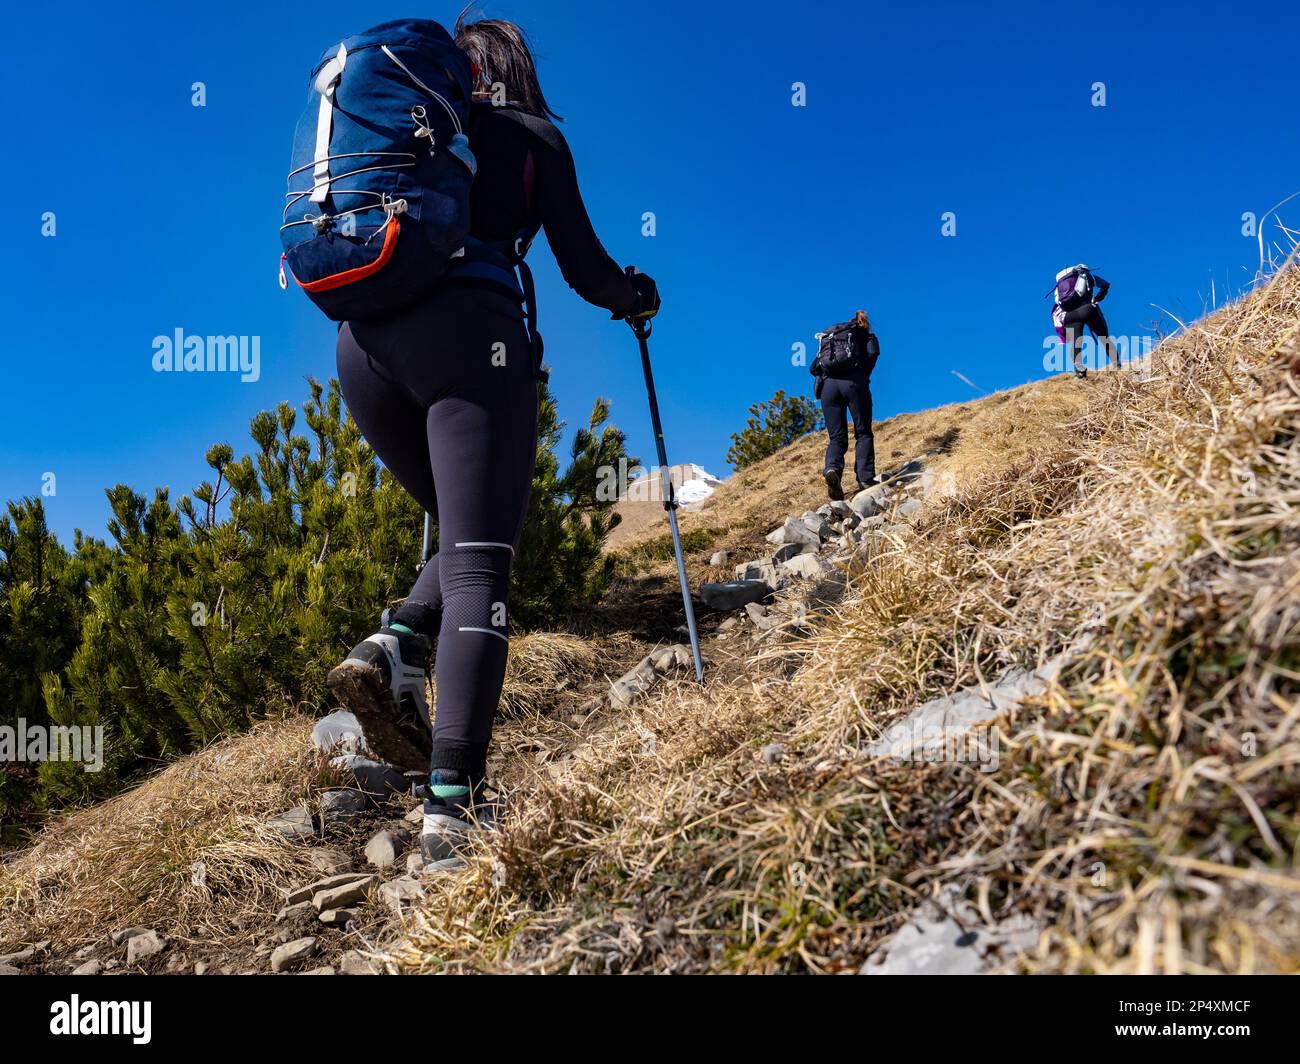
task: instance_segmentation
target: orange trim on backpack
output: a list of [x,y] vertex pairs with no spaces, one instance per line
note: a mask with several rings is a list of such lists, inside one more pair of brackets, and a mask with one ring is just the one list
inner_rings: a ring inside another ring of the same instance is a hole
[[326,291],[359,281],[374,274],[388,262],[394,252],[399,232],[399,219],[395,214],[390,221],[380,253],[373,262],[364,266],[354,268],[310,282],[303,283],[295,277],[295,281],[307,292],[317,292]]

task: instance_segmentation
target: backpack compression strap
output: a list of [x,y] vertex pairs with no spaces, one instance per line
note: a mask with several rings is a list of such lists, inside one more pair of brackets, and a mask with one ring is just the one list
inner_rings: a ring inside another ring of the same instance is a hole
[[329,149],[332,127],[333,97],[345,67],[347,56],[346,48],[340,43],[337,54],[323,66],[312,86],[320,95],[314,159],[312,202],[319,204],[324,202],[330,190]]

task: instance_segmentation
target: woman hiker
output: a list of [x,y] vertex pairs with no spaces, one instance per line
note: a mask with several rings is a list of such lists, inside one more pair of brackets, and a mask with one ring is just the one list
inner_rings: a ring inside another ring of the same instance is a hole
[[816,379],[814,394],[821,402],[829,441],[822,471],[829,497],[837,501],[843,499],[842,477],[848,444],[848,416],[852,417],[855,446],[855,471],[858,491],[876,482],[874,437],[872,427],[872,402],[869,379],[879,357],[879,344],[864,310],[858,310],[852,320],[830,327],[821,334],[819,351],[810,369]]
[[1080,354],[1085,329],[1091,330],[1095,342],[1106,349],[1108,363],[1113,363],[1116,369],[1122,368],[1118,348],[1109,334],[1107,323],[1099,305],[1105,299],[1110,287],[1110,283],[1081,263],[1061,270],[1057,275],[1054,290],[1053,323],[1058,336],[1070,352],[1075,375],[1086,378],[1087,368]]
[[[373,753],[404,770],[429,770],[421,848],[429,862],[449,856],[470,831],[506,666],[511,568],[529,500],[537,438],[540,347],[531,331],[531,306],[514,274],[511,252],[521,254],[542,227],[567,283],[584,299],[619,318],[653,318],[661,305],[655,284],[646,274],[625,274],[596,237],[581,196],[570,151],[539,85],[533,54],[520,27],[500,19],[468,20],[464,12],[456,24],[456,43],[470,59],[474,90],[469,133],[479,167],[471,190],[471,236],[480,252],[463,269],[457,268],[424,301],[391,317],[343,324],[337,342],[337,369],[346,405],[376,455],[438,524],[440,546],[387,626],[360,643],[329,676],[330,689],[358,718]],[[426,672],[431,656],[436,683],[436,713],[426,703]]]

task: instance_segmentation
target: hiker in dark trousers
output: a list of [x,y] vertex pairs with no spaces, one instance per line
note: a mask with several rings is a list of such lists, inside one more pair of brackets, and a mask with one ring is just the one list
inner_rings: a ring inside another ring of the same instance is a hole
[[[583,299],[610,312],[615,319],[653,317],[660,305],[656,284],[645,274],[628,276],[600,245],[580,195],[573,158],[539,86],[531,50],[518,26],[497,19],[467,22],[463,14],[456,28],[456,44],[469,56],[475,92],[467,130],[478,167],[471,191],[471,238],[478,243],[426,299],[394,316],[343,323],[336,343],[339,379],[348,410],[380,460],[438,524],[439,546],[387,627],[365,640],[329,676],[331,690],[357,715],[373,753],[404,769],[430,769],[421,846],[426,860],[444,859],[462,843],[474,817],[506,666],[510,577],[530,495],[536,449],[541,348],[531,322],[531,277],[522,267],[522,285],[507,252],[524,249],[542,227],[566,281]],[[425,695],[426,665],[435,644],[436,710],[431,721]]]
[[870,378],[879,356],[879,344],[864,310],[858,310],[851,321],[832,326],[822,334],[819,351],[810,369],[816,379],[814,394],[821,402],[829,440],[822,472],[831,500],[843,500],[842,476],[848,445],[848,417],[852,418],[855,447],[855,470],[858,491],[874,483],[876,478]]
[[1099,305],[1108,292],[1110,285],[1104,278],[1091,272],[1085,264],[1078,264],[1058,272],[1053,313],[1053,322],[1059,337],[1071,353],[1072,365],[1077,376],[1086,378],[1087,368],[1082,362],[1081,350],[1085,329],[1091,330],[1095,343],[1104,345],[1109,363],[1120,369],[1120,360],[1117,346],[1109,334],[1107,323]]

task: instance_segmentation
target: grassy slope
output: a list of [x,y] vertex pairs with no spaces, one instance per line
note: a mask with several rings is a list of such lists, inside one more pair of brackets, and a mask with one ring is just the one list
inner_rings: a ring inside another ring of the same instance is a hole
[[[965,888],[990,920],[1009,910],[1038,914],[1047,930],[1021,965],[1029,971],[1290,971],[1300,965],[1300,878],[1296,874],[1300,747],[1297,735],[1300,448],[1295,441],[1300,280],[1294,272],[1160,348],[1153,380],[1129,374],[1038,383],[1002,396],[885,424],[881,453],[901,458],[936,447],[949,427],[962,430],[951,453],[932,464],[953,474],[950,494],[930,499],[917,533],[858,565],[849,596],[813,639],[774,647],[701,691],[683,683],[609,721],[523,803],[522,813],[485,847],[471,874],[448,883],[394,959],[406,969],[852,971],[925,895],[950,882]],[[860,748],[915,703],[1064,651],[1068,662],[1055,688],[1005,721],[1002,765],[992,776],[961,765],[900,766],[866,760]],[[712,529],[711,545],[758,553],[763,531],[815,500],[816,440],[808,440],[734,480],[686,530]],[[792,752],[780,765],[762,764],[757,748],[778,739]]]
[[[644,650],[644,640],[604,641],[601,659],[556,652],[554,668],[520,644],[513,669],[516,708],[499,727],[500,769],[517,798],[503,830],[486,838],[466,874],[445,878],[393,947],[390,963],[401,970],[853,970],[928,892],[955,882],[993,919],[1008,910],[1036,913],[1048,929],[1020,965],[1030,971],[1293,970],[1300,965],[1300,881],[1296,868],[1300,746],[1297,736],[1300,445],[1295,441],[1300,281],[1294,273],[1160,348],[1156,376],[1044,381],[978,401],[890,419],[878,432],[882,466],[927,453],[943,487],[928,500],[917,532],[855,562],[849,594],[809,639],[751,645],[738,636],[710,645],[721,664],[703,690],[679,682],[623,713],[581,711],[554,694],[560,672],[616,673]],[[274,723],[185,760],[129,794],[51,825],[34,847],[0,869],[0,944],[53,934],[65,948],[130,922],[214,937],[274,911],[280,886],[305,878],[293,848],[266,834],[260,820],[320,786],[300,719]],[[1002,766],[990,776],[960,765],[901,766],[867,760],[859,750],[916,702],[1064,651],[1069,661],[1056,687],[1004,720]],[[785,516],[819,503],[815,437],[729,480],[704,512],[684,515],[696,587],[712,549],[730,549],[737,560],[764,554],[763,534]],[[668,607],[672,582],[661,534],[650,530],[624,541],[623,611]],[[783,763],[762,764],[757,748],[777,740],[788,747]],[[209,887],[187,886],[194,860],[206,863]]]

